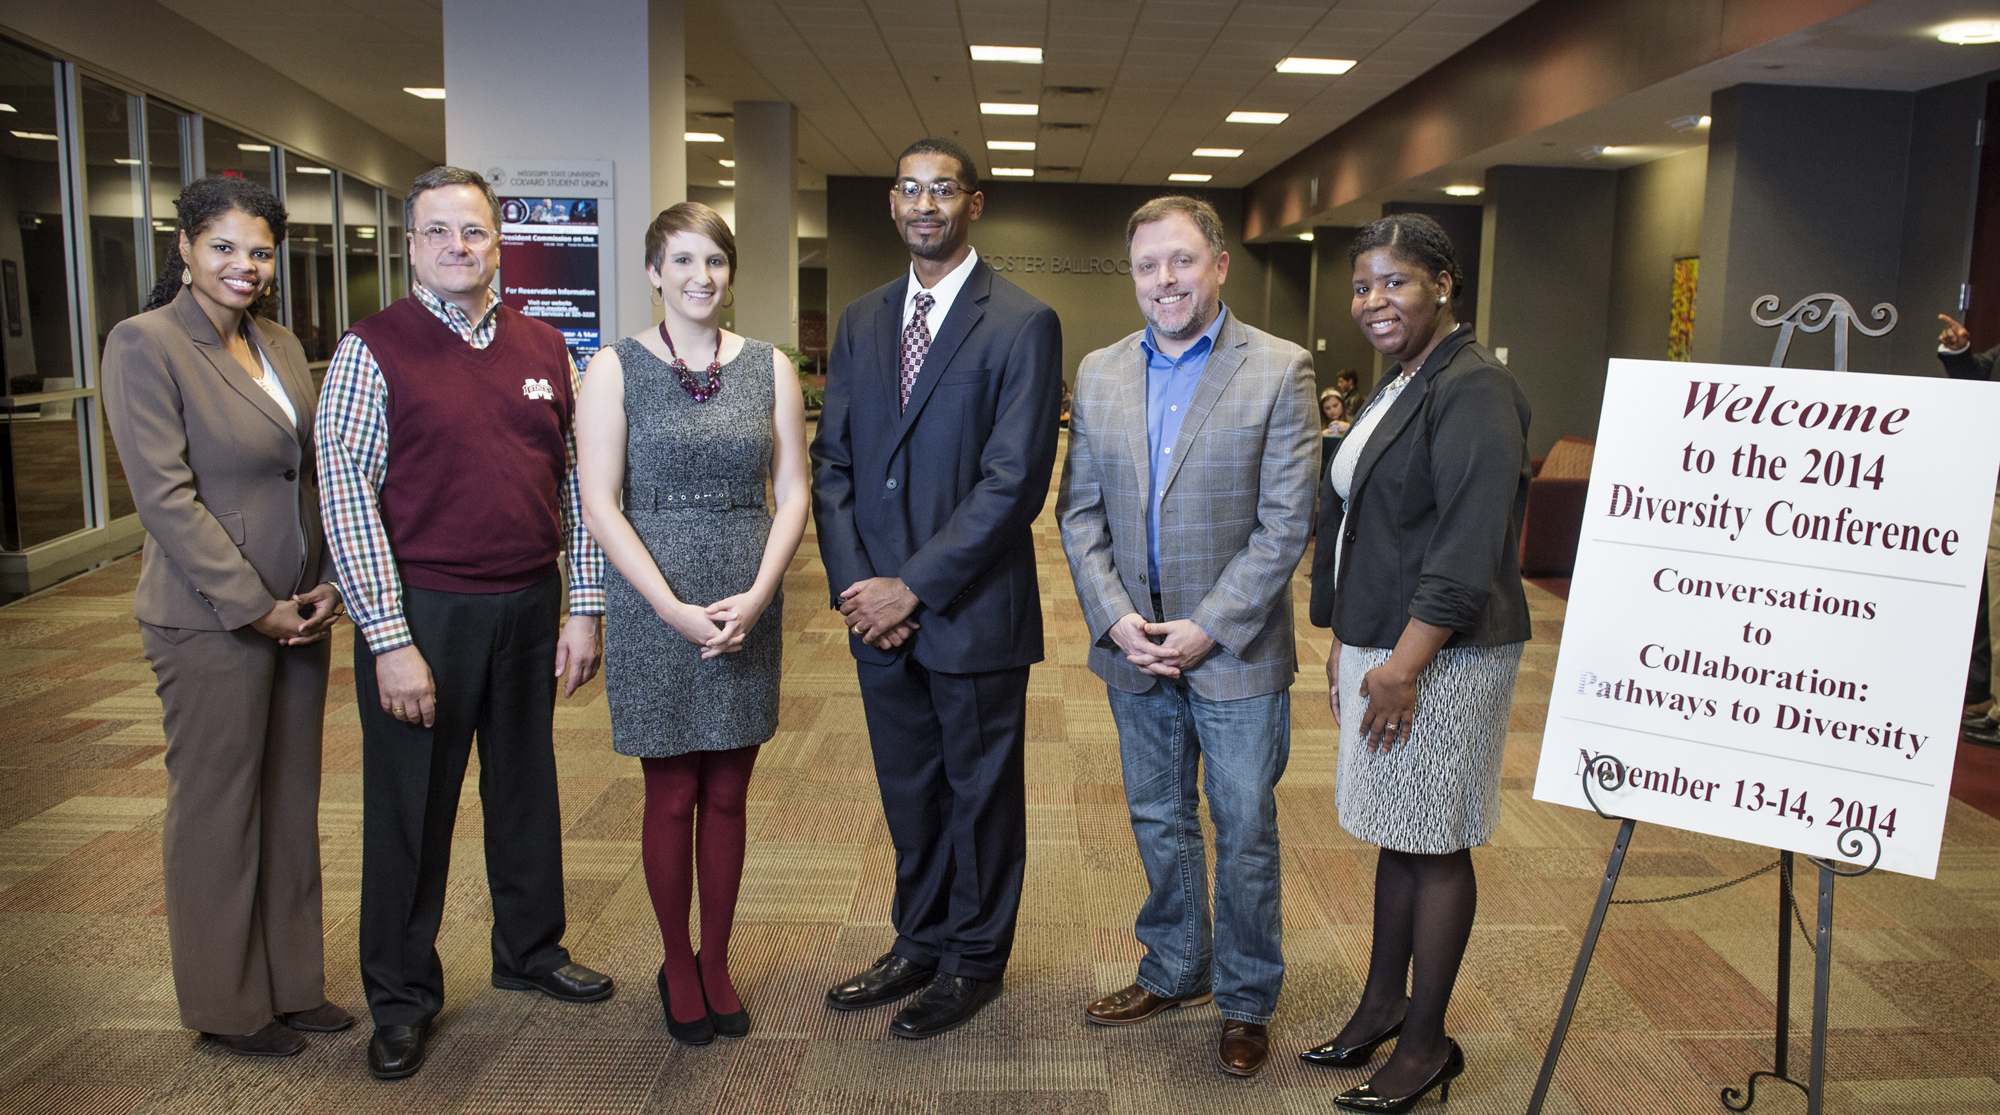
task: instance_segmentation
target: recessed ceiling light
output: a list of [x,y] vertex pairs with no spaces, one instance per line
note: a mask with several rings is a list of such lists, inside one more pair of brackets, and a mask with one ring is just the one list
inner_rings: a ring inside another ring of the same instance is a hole
[[173,221],[156,220],[151,223],[155,231],[168,232],[174,231],[176,226]]
[[684,141],[690,143],[719,143],[724,142],[724,137],[716,133],[687,131],[684,135]]
[[372,226],[359,226],[354,231],[357,236],[363,238],[373,238],[376,234],[376,229]]
[[1297,239],[1304,242],[1312,242],[1315,238],[1315,234],[1311,232],[1307,232],[1298,234]]
[[2000,42],[2000,21],[1968,21],[1948,25],[1938,32],[1937,37],[1940,42],[1957,45],[1973,45]]
[[1442,188],[1443,192],[1450,196],[1461,197],[1467,197],[1478,196],[1483,193],[1483,187],[1475,185],[1449,185]]
[[995,176],[1002,177],[1032,177],[1035,173],[1033,168],[996,167],[990,167],[990,173]]
[[1225,122],[1274,125],[1281,123],[1289,117],[1290,113],[1276,112],[1236,111],[1228,114]]
[[435,100],[446,99],[446,89],[437,87],[403,87],[403,91],[420,99]]
[[1243,149],[1202,147],[1194,149],[1192,153],[1194,157],[1219,158],[1233,158],[1238,157],[1243,153]]
[[1032,141],[1002,140],[988,140],[986,146],[991,150],[1024,151],[1032,151],[1036,149],[1036,143]]
[[12,104],[0,103],[0,112],[15,113],[18,111]]
[[1607,152],[1609,148],[1602,145],[1589,145],[1577,149],[1576,154],[1580,159],[1589,160],[1597,158]]
[[236,145],[239,150],[247,152],[263,153],[267,153],[271,151],[271,146],[266,144],[252,143],[244,142]]
[[1032,64],[1039,64],[1043,62],[1041,47],[1017,47],[982,45],[971,45],[969,49],[971,58],[976,61],[1006,62]]
[[1173,173],[1168,176],[1168,180],[1174,182],[1207,182],[1212,179],[1213,175],[1202,173]]
[[994,102],[981,102],[980,107],[981,113],[991,115],[1034,115],[1038,113],[1039,105],[1033,104]]
[[55,134],[29,131],[12,130],[10,134],[17,138],[36,140],[56,141],[59,137]]
[[332,173],[330,169],[325,167],[311,166],[294,166],[293,169],[298,173],[305,174],[324,175],[328,175]]
[[1689,114],[1672,119],[1667,122],[1668,126],[1673,130],[1680,132],[1708,126],[1711,122],[1711,117],[1707,115]]
[[718,183],[720,186],[733,188],[736,184],[735,180],[731,179],[720,179]]
[[115,158],[112,160],[116,165],[127,166],[137,166],[141,165],[140,160],[127,158]]
[[717,161],[720,166],[733,169],[736,165],[736,161],[732,159],[718,159]]
[[1335,75],[1344,74],[1357,64],[1355,60],[1320,58],[1294,57],[1286,57],[1276,64],[1276,71],[1286,73],[1326,74]]

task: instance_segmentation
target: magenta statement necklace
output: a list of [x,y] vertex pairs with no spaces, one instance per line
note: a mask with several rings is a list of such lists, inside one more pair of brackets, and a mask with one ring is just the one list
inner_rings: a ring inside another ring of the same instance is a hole
[[672,358],[669,364],[682,386],[698,404],[706,402],[718,392],[721,386],[719,353],[722,343],[721,331],[718,332],[716,356],[706,369],[706,383],[699,381],[690,371],[685,361],[679,357],[663,320],[659,326],[659,333]]

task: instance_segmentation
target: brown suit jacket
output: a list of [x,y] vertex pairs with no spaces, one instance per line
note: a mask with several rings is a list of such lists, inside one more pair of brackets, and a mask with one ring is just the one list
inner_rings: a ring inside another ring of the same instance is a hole
[[312,433],[317,394],[302,348],[293,334],[273,321],[251,320],[251,343],[268,357],[299,417],[295,425],[236,361],[186,288],[171,304],[122,321],[110,332],[102,363],[102,389],[106,412],[147,539],[134,608],[136,619],[159,627],[233,631],[270,612],[277,601],[320,584],[324,550]]

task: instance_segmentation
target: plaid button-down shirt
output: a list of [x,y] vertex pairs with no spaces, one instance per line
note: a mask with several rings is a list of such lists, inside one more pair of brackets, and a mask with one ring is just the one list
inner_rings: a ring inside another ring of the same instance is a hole
[[[328,368],[317,411],[318,469],[327,541],[351,617],[376,655],[413,643],[404,615],[403,588],[377,499],[387,469],[389,432],[385,411],[386,385],[375,357],[357,335],[349,332],[341,339]],[[598,615],[604,612],[604,556],[583,523],[573,423],[566,440],[567,473],[561,509],[569,572],[569,610],[572,615]],[[419,284],[413,284],[414,297],[474,349],[484,349],[495,337],[500,300],[489,291],[489,304],[476,323],[457,307]],[[572,366],[572,393],[580,386],[580,376]]]

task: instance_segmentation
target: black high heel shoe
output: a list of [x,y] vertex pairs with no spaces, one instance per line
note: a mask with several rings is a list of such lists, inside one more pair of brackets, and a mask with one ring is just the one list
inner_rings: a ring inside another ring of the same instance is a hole
[[[727,1014],[721,1014],[714,1011],[712,1005],[708,1005],[704,986],[704,1004],[707,1009],[707,1018],[716,1034],[724,1037],[739,1038],[747,1035],[751,1028],[750,1018],[746,1008],[739,1007],[737,1011]],[[695,956],[697,968],[699,971],[699,952]]]
[[1393,1098],[1382,1096],[1375,1092],[1371,1082],[1346,1091],[1334,1097],[1333,1101],[1337,1106],[1351,1110],[1389,1113],[1393,1115],[1407,1111],[1434,1088],[1441,1088],[1439,1099],[1441,1103],[1448,1101],[1451,1082],[1465,1071],[1466,1063],[1462,1050],[1456,1041],[1448,1039],[1450,1050],[1444,1065],[1414,1092],[1405,1096]]
[[1340,1046],[1331,1041],[1299,1054],[1299,1059],[1307,1063],[1324,1067],[1343,1068],[1357,1068],[1366,1065],[1379,1047],[1400,1035],[1403,1023],[1399,1021],[1369,1040],[1350,1046]]
[[665,1018],[666,1029],[671,1037],[678,1042],[694,1046],[710,1044],[715,1038],[717,1030],[709,1015],[691,1022],[680,1022],[675,1019],[672,1012],[668,985],[663,968],[656,975],[658,990]]

